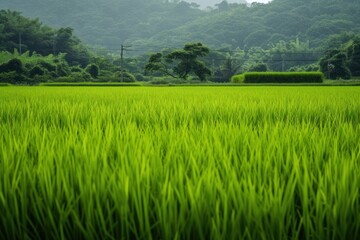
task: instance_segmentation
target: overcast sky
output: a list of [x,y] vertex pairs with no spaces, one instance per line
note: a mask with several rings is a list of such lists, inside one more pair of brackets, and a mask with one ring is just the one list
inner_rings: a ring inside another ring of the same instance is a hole
[[[209,6],[213,6],[218,3],[222,2],[222,0],[185,0],[188,2],[193,2],[197,3],[203,7]],[[249,2],[259,2],[266,3],[270,1],[268,0],[246,0]],[[242,2],[244,1],[238,0],[227,0],[228,3],[237,3]]]

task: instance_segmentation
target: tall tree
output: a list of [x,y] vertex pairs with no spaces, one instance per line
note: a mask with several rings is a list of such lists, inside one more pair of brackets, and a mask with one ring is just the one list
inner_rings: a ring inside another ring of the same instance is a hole
[[206,80],[207,76],[211,75],[211,70],[201,61],[197,58],[206,56],[210,52],[209,48],[205,46],[201,43],[189,43],[182,49],[175,50],[165,55],[158,53],[151,55],[149,60],[145,67],[145,70],[151,72],[155,72],[157,71],[172,77],[179,78],[188,79],[189,74],[193,73],[202,81]]

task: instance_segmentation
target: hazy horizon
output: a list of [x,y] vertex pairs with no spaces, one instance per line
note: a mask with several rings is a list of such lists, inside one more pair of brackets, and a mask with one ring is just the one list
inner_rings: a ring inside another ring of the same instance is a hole
[[[223,1],[224,0],[185,0],[188,2],[193,2],[198,4],[202,7],[213,6]],[[271,1],[269,0],[246,0],[246,1],[250,3],[253,2],[267,3]],[[227,0],[228,3],[240,3],[244,1],[244,0]]]

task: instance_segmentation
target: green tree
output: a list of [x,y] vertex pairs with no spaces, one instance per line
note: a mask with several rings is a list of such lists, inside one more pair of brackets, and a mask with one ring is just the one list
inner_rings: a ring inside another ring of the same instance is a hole
[[215,70],[213,77],[213,81],[218,82],[230,82],[232,76],[233,76],[239,72],[241,68],[241,65],[239,61],[235,58],[229,55],[227,55],[224,64],[221,65],[220,68]]
[[328,78],[332,79],[336,79],[340,78],[345,79],[350,79],[351,77],[351,73],[347,65],[348,60],[345,52],[341,50],[332,50],[327,52],[325,56],[321,59],[319,65],[320,65],[320,69]]
[[176,78],[181,78],[186,79],[190,74],[194,74],[202,81],[206,80],[207,76],[211,75],[211,71],[202,61],[198,60],[198,57],[204,57],[210,52],[209,48],[205,46],[201,43],[187,43],[183,49],[178,49],[171,52],[165,55],[161,53],[157,53],[150,56],[149,60],[144,69],[149,72],[160,72],[166,75]]
[[76,37],[73,34],[73,29],[68,27],[64,28],[61,28],[57,31],[55,39],[55,44],[54,48],[56,53],[66,53],[65,58],[71,66],[72,65],[80,65],[84,67],[89,64],[90,55],[86,48],[82,45],[80,40]]
[[249,72],[265,72],[269,69],[268,68],[266,63],[258,63],[250,67]]
[[349,68],[353,76],[360,76],[360,39],[356,39],[353,44],[349,47],[349,56],[350,54],[349,61]]
[[92,78],[97,78],[99,74],[99,67],[95,64],[90,64],[86,67],[85,71],[86,69],[86,72],[90,74]]
[[23,73],[24,71],[23,64],[20,59],[14,58],[5,63],[0,65],[0,72],[10,72]]

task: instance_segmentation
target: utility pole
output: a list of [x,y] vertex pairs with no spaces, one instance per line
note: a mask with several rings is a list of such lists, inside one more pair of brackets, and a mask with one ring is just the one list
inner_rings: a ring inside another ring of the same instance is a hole
[[124,64],[123,59],[124,61],[123,57],[124,51],[129,50],[129,48],[132,46],[124,46],[122,43],[121,48],[121,63],[120,61],[121,65],[121,81],[124,82]]
[[19,54],[22,55],[22,45],[21,32],[19,32]]

